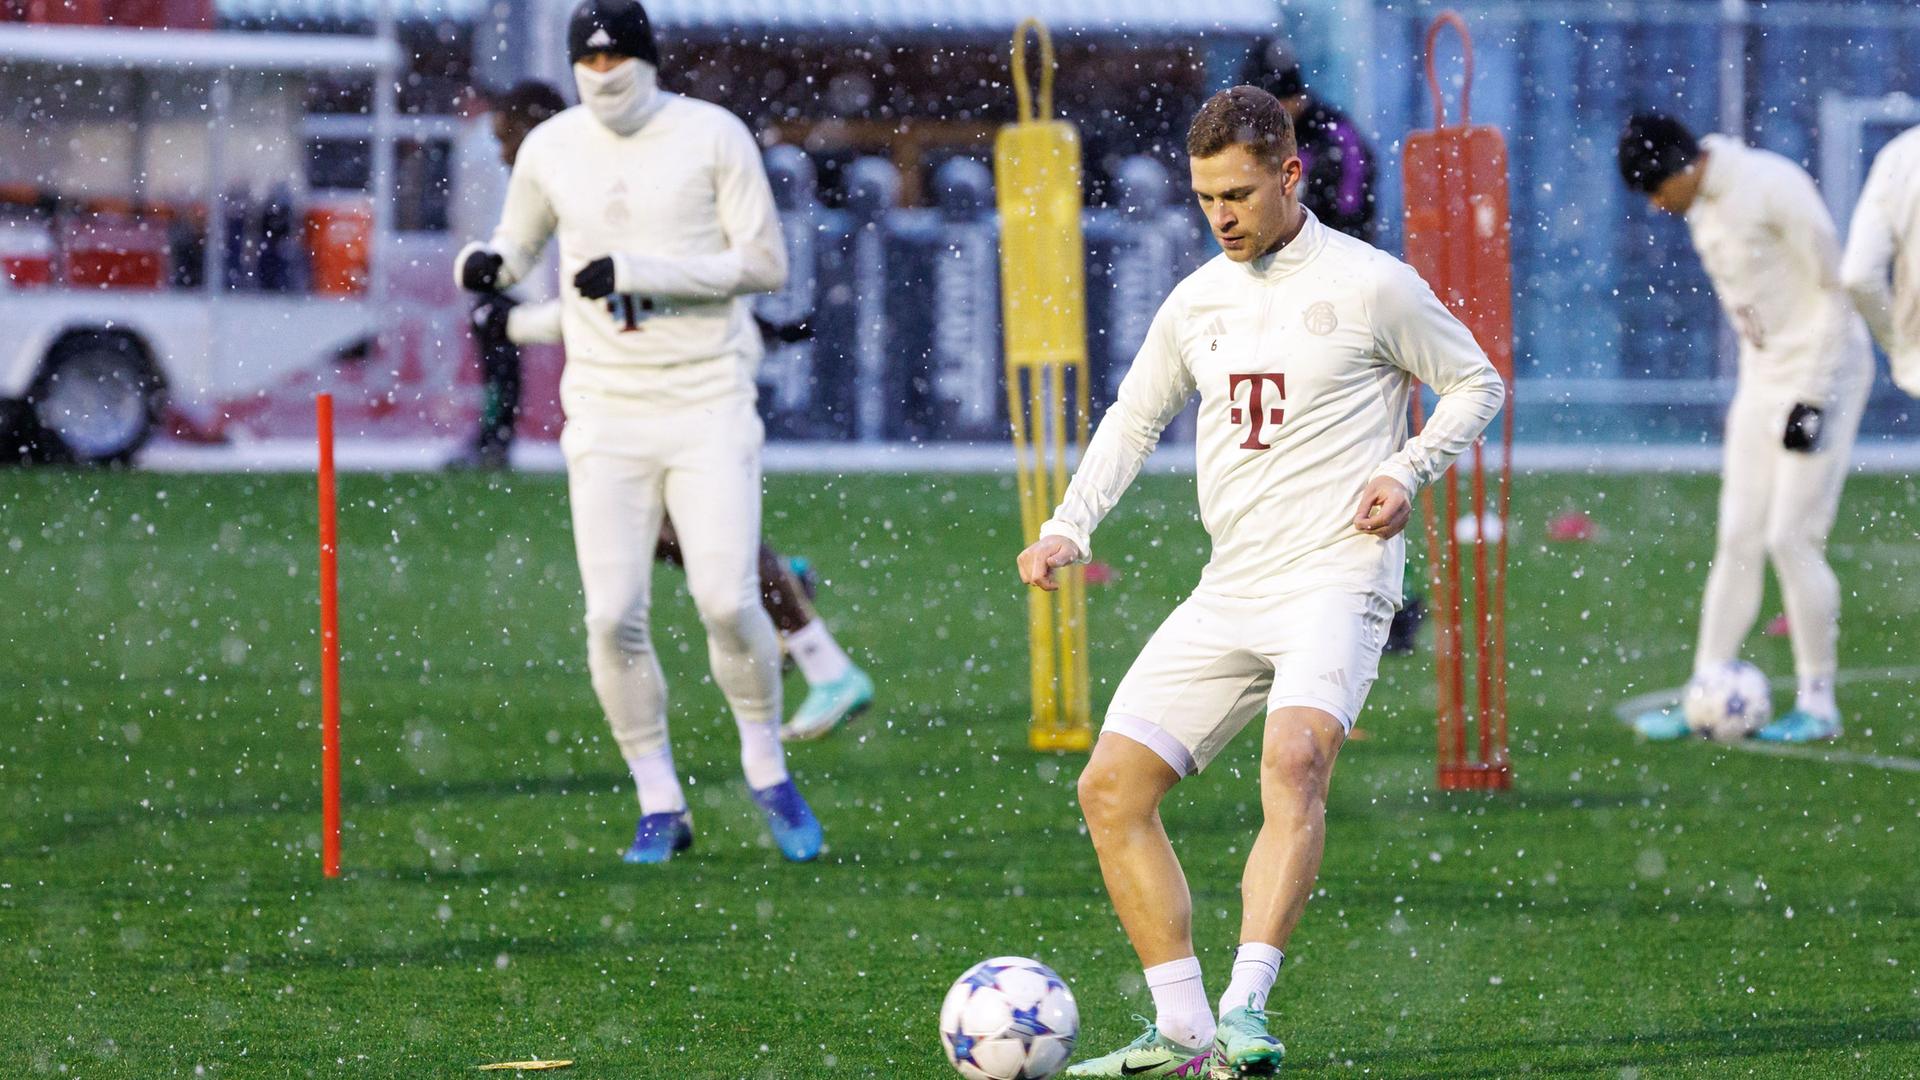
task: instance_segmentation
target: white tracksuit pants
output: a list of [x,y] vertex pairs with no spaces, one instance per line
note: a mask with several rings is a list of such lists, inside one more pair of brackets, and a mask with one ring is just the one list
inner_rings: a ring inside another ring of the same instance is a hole
[[1763,564],[1770,561],[1779,582],[1789,623],[1796,672],[1801,678],[1830,677],[1836,672],[1840,589],[1826,556],[1826,542],[1837,512],[1870,382],[1850,378],[1824,413],[1819,448],[1811,453],[1788,451],[1782,445],[1783,431],[1795,401],[1773,392],[1741,388],[1728,414],[1716,547],[1705,591],[1695,671],[1735,659],[1758,614],[1764,589]]
[[668,748],[665,685],[649,631],[650,586],[662,513],[670,515],[680,538],[689,589],[705,628],[713,677],[742,725],[775,725],[781,713],[779,648],[774,625],[760,604],[757,554],[760,541],[762,426],[750,397],[662,415],[633,415],[610,409],[572,409],[562,435],[576,547],[585,595],[591,682],[624,757],[630,762]]

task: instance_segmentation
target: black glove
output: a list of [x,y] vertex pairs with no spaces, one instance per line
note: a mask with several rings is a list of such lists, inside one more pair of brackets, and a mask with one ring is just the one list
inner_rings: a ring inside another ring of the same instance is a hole
[[603,256],[588,263],[574,277],[574,285],[583,297],[594,300],[602,299],[615,293],[616,273],[614,261],[610,256]]
[[814,335],[810,321],[805,318],[793,323],[774,323],[755,312],[754,318],[764,340],[778,342],[784,344],[792,344],[810,340]]
[[493,292],[498,286],[498,276],[504,261],[499,254],[482,250],[477,250],[469,254],[461,266],[461,284],[464,289],[476,292]]
[[486,293],[478,298],[470,314],[470,324],[476,336],[482,343],[497,342],[508,342],[507,332],[510,311],[517,305],[517,301],[503,293]]
[[1804,404],[1796,404],[1789,415],[1783,437],[1783,447],[1790,451],[1809,453],[1817,449],[1822,435],[1823,413],[1821,408]]

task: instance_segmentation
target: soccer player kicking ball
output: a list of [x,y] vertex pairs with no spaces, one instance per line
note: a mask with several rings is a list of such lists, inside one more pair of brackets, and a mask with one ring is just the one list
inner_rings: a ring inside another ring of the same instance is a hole
[[[1694,664],[1695,675],[1734,660],[1760,611],[1764,562],[1770,560],[1781,585],[1798,679],[1795,708],[1755,734],[1765,741],[1799,742],[1833,739],[1842,732],[1835,694],[1840,590],[1825,552],[1873,373],[1867,331],[1841,283],[1836,228],[1810,176],[1784,157],[1714,134],[1698,140],[1676,119],[1650,112],[1632,117],[1618,143],[1618,163],[1624,182],[1662,211],[1683,216],[1718,298],[1739,336],[1737,388],[1727,417],[1717,543],[1706,585]],[[1688,732],[1679,709],[1660,709],[1637,716],[1634,727],[1650,739],[1676,739]]]
[[[1411,497],[1476,440],[1506,399],[1503,382],[1470,335],[1408,266],[1369,245],[1326,228],[1300,206],[1301,167],[1288,114],[1266,91],[1239,85],[1204,104],[1188,133],[1192,188],[1223,253],[1178,285],[1163,305],[1054,516],[1017,560],[1025,583],[1052,590],[1055,568],[1090,558],[1090,534],[1132,481],[1168,421],[1198,392],[1197,452],[1201,514],[1214,548],[1196,590],[1157,630],[1116,691],[1078,793],[1110,898],[1144,969],[1157,1011],[1152,1026],[1126,1048],[1071,1067],[1065,1075],[1089,1077],[1264,1076],[1278,1069],[1284,1047],[1267,1030],[1264,1004],[1312,888],[1322,853],[1325,801],[1334,760],[1370,689],[1402,579]],[[1192,940],[1190,892],[1157,810],[1180,779],[1201,771],[1246,724],[1265,717],[1260,785],[1264,820],[1244,868],[1241,945],[1217,1017],[1205,994]],[[1408,404],[1415,378],[1438,390],[1440,401],[1423,433],[1407,439]]]
[[567,45],[581,102],[529,132],[515,162],[500,223],[488,245],[470,244],[456,260],[461,286],[481,293],[504,289],[529,272],[551,236],[558,235],[563,291],[561,322],[567,362],[560,386],[572,521],[585,595],[591,682],[637,787],[642,811],[626,861],[659,864],[692,845],[691,822],[668,742],[665,687],[648,628],[649,591],[655,544],[663,515],[670,512],[682,543],[690,592],[706,630],[712,674],[734,713],[746,780],[783,855],[794,862],[814,859],[822,845],[821,827],[789,776],[779,735],[781,661],[773,624],[758,600],[762,426],[754,407],[754,370],[762,346],[745,296],[779,288],[787,273],[779,222],[757,145],[743,123],[723,109],[657,89],[658,55],[646,12],[636,0],[585,0],[570,17]]

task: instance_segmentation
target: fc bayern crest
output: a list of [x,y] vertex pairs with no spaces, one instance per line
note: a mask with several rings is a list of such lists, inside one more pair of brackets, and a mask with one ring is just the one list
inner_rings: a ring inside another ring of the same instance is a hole
[[1303,321],[1305,328],[1311,333],[1317,336],[1325,336],[1333,332],[1338,327],[1338,320],[1333,305],[1327,301],[1320,301],[1309,306],[1304,312]]

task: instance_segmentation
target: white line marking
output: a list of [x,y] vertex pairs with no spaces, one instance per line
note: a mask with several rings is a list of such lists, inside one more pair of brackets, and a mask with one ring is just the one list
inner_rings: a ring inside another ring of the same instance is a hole
[[1736,749],[1773,756],[1805,759],[1827,763],[1856,764],[1887,770],[1920,773],[1920,760],[1895,756],[1859,753],[1850,751],[1823,749],[1813,746],[1771,743],[1749,740],[1735,745]]
[[[1769,743],[1750,739],[1729,745],[1734,749],[1773,756],[1815,761],[1831,764],[1853,764],[1894,771],[1920,773],[1920,759],[1834,749],[1818,746]],[[1679,704],[1683,686],[1649,691],[1632,697],[1615,706],[1614,712],[1618,720],[1629,725],[1638,714],[1649,709]],[[1836,674],[1836,684],[1891,681],[1920,681],[1920,665],[1873,670],[1844,670]],[[1773,690],[1793,689],[1796,681],[1788,676],[1770,680]]]

